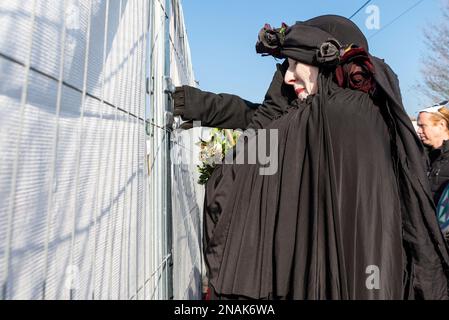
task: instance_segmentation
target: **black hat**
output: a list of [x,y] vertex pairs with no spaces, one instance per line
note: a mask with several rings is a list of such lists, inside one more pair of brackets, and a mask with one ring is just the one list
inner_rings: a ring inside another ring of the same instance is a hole
[[273,56],[277,58],[291,58],[306,64],[318,66],[327,64],[336,65],[340,56],[340,51],[341,47],[339,41],[329,33],[317,27],[307,25],[303,23],[297,23],[289,28],[285,24],[280,28],[276,29],[272,29],[270,25],[266,24],[259,33],[259,38],[256,47],[256,52]]
[[369,52],[369,47],[368,42],[366,38],[362,32],[354,22],[344,17],[335,15],[323,15],[308,20],[303,22],[298,22],[298,23],[318,28],[328,33],[338,40],[344,47],[351,45],[352,44],[364,48],[366,52]]
[[[364,49],[368,54],[369,50],[368,41],[362,32],[355,23],[344,17],[336,15],[323,15],[304,21],[295,22],[297,23],[289,28],[284,24],[278,29],[272,29],[268,24],[259,32],[259,40],[256,46],[256,52],[261,53],[268,54],[278,58],[284,58],[289,57],[307,64],[316,65],[322,65],[324,60],[318,56],[328,56],[324,62],[329,64],[329,61],[334,61],[336,57],[335,49],[345,48],[351,45],[355,45]],[[332,44],[329,48],[328,41]]]

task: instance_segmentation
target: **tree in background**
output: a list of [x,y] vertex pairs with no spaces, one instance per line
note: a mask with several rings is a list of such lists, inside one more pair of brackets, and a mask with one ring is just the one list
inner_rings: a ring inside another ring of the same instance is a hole
[[443,19],[436,24],[432,24],[424,30],[425,40],[428,49],[422,63],[423,63],[421,70],[423,76],[424,82],[417,85],[422,92],[434,102],[438,102],[442,100],[449,99],[449,1],[445,0],[443,6],[442,11]]

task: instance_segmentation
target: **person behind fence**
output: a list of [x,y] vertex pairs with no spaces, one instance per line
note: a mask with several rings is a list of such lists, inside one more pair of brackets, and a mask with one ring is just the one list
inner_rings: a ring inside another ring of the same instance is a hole
[[[233,95],[215,94],[188,87],[178,88],[175,97],[176,113],[186,120],[200,120],[206,126],[276,130],[278,134],[278,171],[271,175],[260,175],[259,164],[223,164],[216,167],[206,186],[204,221],[204,254],[212,299],[448,299],[448,252],[434,213],[434,206],[425,171],[425,151],[403,107],[397,77],[384,61],[371,55],[366,39],[356,25],[344,17],[328,15],[274,29],[267,25],[259,32],[256,52],[285,60],[277,69],[263,103],[258,105]],[[249,138],[238,143],[249,143]]]

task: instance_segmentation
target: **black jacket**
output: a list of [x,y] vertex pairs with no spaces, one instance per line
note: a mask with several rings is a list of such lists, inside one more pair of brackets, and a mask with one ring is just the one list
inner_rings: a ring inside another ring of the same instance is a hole
[[449,181],[449,140],[445,140],[440,148],[430,150],[429,155],[430,165],[428,169],[428,175],[432,193],[436,206],[443,192]]

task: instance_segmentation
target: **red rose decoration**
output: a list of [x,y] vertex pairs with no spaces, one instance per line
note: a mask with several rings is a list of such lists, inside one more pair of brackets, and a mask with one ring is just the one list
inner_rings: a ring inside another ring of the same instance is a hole
[[361,91],[367,93],[373,94],[375,90],[374,70],[374,66],[367,52],[362,48],[353,46],[345,52],[341,59],[340,65],[336,69],[336,81],[339,86],[343,88],[348,88]]

